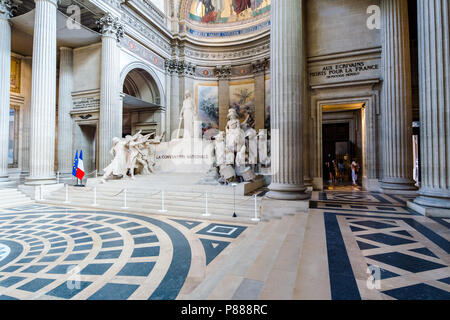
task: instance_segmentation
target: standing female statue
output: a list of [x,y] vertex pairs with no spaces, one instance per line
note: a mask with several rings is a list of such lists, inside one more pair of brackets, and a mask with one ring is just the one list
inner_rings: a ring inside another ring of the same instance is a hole
[[183,138],[192,138],[194,134],[194,123],[196,116],[195,107],[194,102],[189,91],[186,91],[185,95],[185,99],[183,103],[182,109],[180,115],[180,127],[181,125],[181,119],[185,120],[184,121],[184,127]]

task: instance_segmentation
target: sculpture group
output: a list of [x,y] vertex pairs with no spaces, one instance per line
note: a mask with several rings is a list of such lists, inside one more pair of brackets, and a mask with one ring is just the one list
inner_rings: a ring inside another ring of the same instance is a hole
[[164,135],[150,139],[155,134],[142,135],[140,130],[135,136],[128,135],[124,138],[113,137],[113,146],[110,152],[113,158],[112,162],[104,169],[104,174],[101,180],[104,184],[108,178],[115,177],[121,178],[125,177],[129,174],[132,180],[136,171],[141,174],[152,174],[155,163],[155,149],[154,145],[161,143]]
[[[171,143],[177,143],[182,148],[188,148],[183,152],[189,152],[190,143],[184,143],[189,141],[208,145],[212,147],[204,149],[203,153],[208,152],[208,158],[213,159],[210,171],[216,177],[212,178],[222,184],[233,182],[251,181],[255,179],[255,172],[263,166],[269,166],[270,159],[268,155],[268,141],[267,130],[263,129],[258,132],[247,125],[249,117],[241,124],[236,108],[230,108],[227,115],[228,120],[225,131],[221,131],[213,138],[214,142],[207,140],[202,140],[201,127],[193,100],[189,91],[186,91],[185,98],[180,115],[180,122],[175,138]],[[153,173],[156,162],[156,150],[155,145],[160,144],[164,136],[151,138],[153,134],[143,135],[139,132],[133,136],[128,135],[124,138],[114,138],[111,153],[113,160],[104,170],[102,180],[103,184],[110,177],[123,178],[129,175],[132,180],[135,174],[148,174]],[[181,128],[183,124],[183,140],[179,140],[181,136]],[[175,147],[174,151],[178,157],[179,150]]]
[[235,180],[239,181],[252,181],[255,177],[256,166],[259,165],[269,166],[269,161],[267,143],[267,130],[263,129],[258,133],[252,128],[247,127],[248,117],[242,124],[235,109],[232,108],[228,112],[228,120],[225,132],[220,132],[215,137],[215,164],[220,175],[219,182],[224,183],[229,183]]

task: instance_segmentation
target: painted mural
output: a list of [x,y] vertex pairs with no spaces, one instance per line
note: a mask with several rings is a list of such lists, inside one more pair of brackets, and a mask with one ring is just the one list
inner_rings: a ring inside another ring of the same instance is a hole
[[255,85],[253,80],[248,80],[250,81],[232,82],[230,84],[230,108],[235,108],[240,118],[241,122],[245,120],[249,115],[248,125],[253,128],[255,124]]
[[270,12],[271,0],[189,0],[188,6],[189,12],[189,18],[194,21],[205,23],[223,23],[244,22],[263,15]]
[[219,129],[219,114],[218,91],[218,83],[200,83],[196,85],[196,104],[198,107],[198,114],[199,118],[202,122],[202,129],[204,136],[206,132],[212,132],[211,135],[214,135],[215,131]]

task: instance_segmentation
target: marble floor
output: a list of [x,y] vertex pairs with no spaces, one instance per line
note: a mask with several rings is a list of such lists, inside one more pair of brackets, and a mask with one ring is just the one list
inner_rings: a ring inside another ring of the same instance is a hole
[[[409,197],[387,194],[356,192],[341,192],[314,192],[310,207],[309,227],[313,230],[317,230],[313,236],[307,233],[305,237],[311,237],[315,242],[314,252],[305,244],[301,263],[310,263],[314,264],[326,262],[327,267],[323,274],[329,284],[322,292],[321,298],[342,299],[396,299],[431,300],[450,299],[450,219],[426,218],[406,207],[406,201],[413,200]],[[309,275],[299,273],[304,280]],[[326,258],[318,259],[319,255]]]
[[296,213],[257,224],[233,223],[171,217],[169,212],[166,216],[71,208],[34,203],[26,205],[0,209],[0,299],[119,299],[165,299],[332,299],[336,300],[437,299],[450,299],[450,219],[432,219],[421,216],[406,207],[407,197],[374,193],[343,191],[313,192],[309,213]]
[[26,206],[2,209],[0,215],[0,299],[140,299],[158,299],[171,300],[177,297],[185,283],[202,271],[232,242],[247,230],[247,226],[160,217],[126,213],[84,210],[36,204]]

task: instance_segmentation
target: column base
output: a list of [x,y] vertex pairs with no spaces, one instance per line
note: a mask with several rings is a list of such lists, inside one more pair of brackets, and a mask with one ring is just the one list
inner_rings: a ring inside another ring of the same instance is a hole
[[395,178],[383,178],[380,182],[380,187],[382,191],[382,192],[386,193],[399,194],[413,194],[417,192],[418,188],[415,181],[411,179]]
[[[450,218],[450,209],[442,208],[431,207],[422,205],[416,203],[416,201],[412,202],[408,201],[407,203],[407,207],[412,209],[417,212],[427,217],[448,218]],[[419,203],[421,197],[420,197],[415,200],[419,199]]]
[[25,185],[35,186],[38,185],[43,185],[56,184],[56,176],[44,177],[34,177],[30,176],[25,178]]
[[364,178],[363,176],[362,183],[363,191],[374,192],[381,192],[380,183],[378,179],[374,179]]
[[2,176],[4,177],[0,177],[0,187],[6,187],[14,185],[17,182],[15,182],[8,177],[10,176]]
[[323,178],[321,177],[315,177],[312,182],[313,184],[313,190],[318,191],[323,191],[324,187],[323,182]]
[[268,198],[276,200],[288,200],[292,201],[297,200],[306,200],[311,198],[311,194],[306,192],[307,188],[302,185],[280,184],[276,183],[272,183],[269,187],[269,191],[266,195]]

